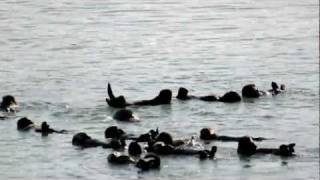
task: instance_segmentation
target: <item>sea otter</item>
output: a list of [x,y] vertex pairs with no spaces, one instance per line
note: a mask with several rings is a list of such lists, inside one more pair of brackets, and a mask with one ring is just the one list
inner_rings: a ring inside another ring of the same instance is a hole
[[116,164],[126,164],[135,163],[135,160],[129,156],[128,155],[124,155],[118,152],[114,152],[110,154],[109,154],[107,158],[109,163]]
[[243,155],[250,156],[256,154],[272,154],[282,156],[294,156],[294,148],[295,144],[293,143],[287,145],[283,144],[278,147],[280,148],[257,148],[257,146],[253,143],[251,138],[247,136],[240,138],[238,142],[238,146],[237,150],[238,154]]
[[265,92],[261,91],[257,89],[255,84],[249,84],[245,85],[242,89],[242,96],[248,98],[257,98],[263,95],[265,95]]
[[153,169],[157,169],[160,168],[161,160],[159,159],[161,158],[156,155],[152,154],[148,154],[144,156],[144,157],[137,160],[127,155],[122,154],[118,152],[114,152],[114,153],[109,154],[107,158],[109,163],[114,164],[135,164],[136,167],[144,171]]
[[214,95],[200,96],[188,95],[188,90],[185,88],[184,87],[180,87],[178,91],[178,93],[176,97],[177,99],[182,100],[199,99],[199,100],[211,102],[219,100],[218,99],[218,97]]
[[12,95],[7,95],[2,97],[2,102],[0,104],[0,109],[1,111],[10,112],[15,112],[15,107],[17,104],[16,100],[15,99]]
[[272,82],[271,85],[272,89],[271,89],[267,91],[273,95],[277,95],[285,91],[285,85],[283,84],[280,85],[280,89],[277,83],[276,82]]
[[134,141],[130,143],[128,147],[128,152],[130,155],[137,156],[141,155],[142,151],[142,149],[140,145],[139,146],[138,142]]
[[217,147],[215,146],[212,147],[211,150],[198,150],[190,148],[186,148],[176,147],[172,145],[168,144],[165,143],[161,141],[158,141],[152,144],[149,143],[147,149],[148,152],[152,152],[156,154],[163,155],[185,155],[189,156],[198,155],[199,158],[201,159],[210,158],[214,158],[215,154],[217,150]]
[[127,136],[125,132],[125,131],[120,128],[119,128],[116,126],[111,126],[107,128],[106,129],[104,133],[105,137],[106,138],[112,138],[117,139],[126,138]]
[[168,133],[166,132],[162,132],[153,139],[154,140],[148,141],[148,147],[145,149],[149,152],[152,152],[156,154],[163,155],[197,155],[202,159],[206,158],[205,157],[209,158],[213,158],[217,148],[215,147],[212,148],[211,151],[207,150],[199,150],[191,148],[186,148],[186,146],[183,147],[182,145],[186,145],[187,144],[185,141],[181,140],[173,140],[172,136]]
[[35,131],[38,132],[43,133],[41,134],[45,135],[53,133],[58,133],[62,134],[63,133],[67,133],[67,131],[65,130],[57,130],[50,128],[50,127],[47,123],[46,121],[42,122],[41,127],[42,128],[36,128]]
[[228,103],[232,103],[241,101],[241,97],[240,96],[237,92],[233,91],[230,91],[226,93],[221,97],[219,97],[218,101]]
[[161,162],[160,157],[156,155],[152,154],[148,154],[144,156],[144,158],[139,159],[137,163],[136,162],[136,167],[141,168],[139,169],[146,171],[144,170],[156,169],[160,168]]
[[159,134],[158,128],[155,130],[151,129],[150,131],[149,129],[149,132],[142,134],[136,137],[137,136],[128,136],[127,139],[133,140],[137,142],[146,142],[155,141],[155,139]]
[[81,133],[78,133],[73,136],[72,143],[73,145],[78,146],[84,148],[96,147],[100,146],[104,148],[120,149],[124,147],[126,145],[121,142],[121,141],[117,139],[113,139],[108,143],[103,142],[96,139],[93,139],[85,133],[83,132],[79,132]]
[[17,130],[21,131],[25,131],[29,130],[33,128],[35,128],[35,126],[34,122],[27,118],[28,117],[24,117],[20,119],[17,122]]
[[[225,136],[221,136],[216,134],[213,129],[209,128],[204,128],[200,130],[200,139],[204,140],[208,140],[225,141],[240,141],[238,140],[242,138],[242,137]],[[252,138],[253,140],[258,141],[266,140],[267,139],[262,137],[258,137],[256,138]]]
[[188,91],[186,88],[182,87],[180,87],[178,91],[178,93],[176,97],[177,99],[182,100],[198,99],[203,101],[212,102],[218,101],[220,102],[224,102],[228,103],[237,102],[241,101],[241,98],[239,94],[233,91],[228,92],[226,93],[221,97],[217,97],[216,95],[198,96],[188,95]]
[[47,135],[53,133],[67,133],[67,131],[65,130],[57,130],[50,128],[46,121],[42,122],[42,123],[40,127],[36,125],[33,121],[26,117],[23,117],[17,121],[17,129],[20,131],[27,131],[34,128],[35,132],[42,133],[43,135]]
[[117,111],[116,112],[113,116],[113,119],[120,121],[133,122],[139,121],[138,120],[138,119],[131,110],[127,109],[121,109]]
[[112,91],[112,89],[110,83],[108,83],[108,92],[109,98],[106,98],[106,102],[107,102],[109,106],[117,108],[123,108],[127,106],[134,105],[138,105],[142,106],[146,105],[150,105],[154,106],[155,105],[159,105],[170,104],[171,102],[172,94],[171,90],[167,89],[164,89],[159,92],[158,96],[150,100],[144,100],[138,101],[131,103],[127,103],[124,96],[121,96],[115,97]]
[[257,98],[264,95],[268,95],[270,92],[272,95],[276,95],[285,91],[285,85],[283,84],[280,85],[280,89],[276,82],[272,82],[271,85],[272,88],[270,90],[266,91],[259,90],[257,89],[255,84],[249,84],[245,85],[242,89],[242,96],[248,98]]

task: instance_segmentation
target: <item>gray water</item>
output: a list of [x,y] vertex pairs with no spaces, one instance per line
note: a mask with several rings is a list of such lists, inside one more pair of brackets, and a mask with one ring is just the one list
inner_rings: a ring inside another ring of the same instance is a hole
[[[0,5],[0,95],[13,94],[20,105],[18,114],[0,122],[0,179],[164,179],[319,179],[319,37],[318,0],[216,0],[212,1],[174,0],[153,1],[149,0],[89,0],[68,1],[64,0],[51,1],[35,0],[1,0]],[[277,147],[281,144],[295,142],[297,156],[293,158],[282,158],[270,155],[240,159],[236,152],[237,143],[214,142],[206,146],[218,145],[218,150],[215,160],[201,161],[194,157],[163,157],[160,170],[141,173],[133,166],[115,166],[108,164],[106,157],[112,151],[100,148],[82,150],[72,146],[71,141],[73,134],[83,131],[95,138],[103,140],[103,132],[109,125],[118,125],[129,133],[140,134],[158,126],[161,130],[170,132],[177,138],[189,138],[197,135],[202,127],[212,127],[221,135],[246,135],[267,137],[274,139],[257,143],[258,147]],[[276,97],[268,96],[255,100],[232,104],[193,101],[183,102],[173,99],[172,105],[149,107],[134,107],[130,108],[140,117],[140,122],[131,124],[115,122],[111,117],[115,109],[108,107],[105,101],[107,82],[111,82],[116,95],[124,94],[130,102],[137,100],[153,98],[162,88],[171,88],[175,95],[180,85],[188,88],[191,94],[198,95],[216,94],[221,95],[230,90],[240,92],[243,85],[254,82],[260,89],[269,90],[271,81],[287,84],[287,92]],[[54,134],[44,137],[33,132],[24,133],[16,131],[16,116],[27,116],[39,124],[45,120],[54,128],[71,130],[69,134]]]

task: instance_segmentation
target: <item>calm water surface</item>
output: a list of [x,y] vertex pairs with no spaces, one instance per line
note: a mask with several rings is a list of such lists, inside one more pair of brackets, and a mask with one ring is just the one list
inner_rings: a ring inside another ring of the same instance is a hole
[[[54,134],[47,137],[31,132],[25,133],[16,131],[16,116],[0,123],[0,179],[176,179],[319,179],[319,102],[318,1],[312,0],[235,0],[193,1],[163,0],[159,1],[143,0],[95,0],[85,1],[1,0],[0,5],[0,95],[13,94],[21,106],[17,116],[28,116],[37,123],[45,121],[58,129],[68,129],[72,133],[65,135]],[[95,138],[102,139],[105,128],[111,125],[117,125],[131,133],[141,133],[156,127],[172,133],[178,138],[187,138],[198,135],[199,130],[203,127],[214,127],[219,134],[228,135],[247,135],[268,137],[274,139],[258,143],[260,147],[276,147],[282,143],[296,142],[296,157],[287,159],[269,155],[253,157],[249,159],[240,159],[236,153],[237,143],[212,143],[206,146],[218,145],[217,160],[200,162],[196,157],[163,157],[161,170],[141,173],[133,166],[113,166],[107,163],[106,157],[111,150],[96,148],[81,150],[71,145],[72,136],[77,132],[83,131]],[[131,101],[154,97],[161,88],[171,88],[175,95],[180,85],[188,88],[191,94],[202,95],[213,93],[220,95],[230,90],[240,91],[243,85],[254,82],[261,89],[268,89],[272,80],[286,84],[288,89],[286,94],[233,104],[209,103],[196,101],[180,102],[174,99],[171,106],[141,107],[131,107],[140,116],[141,122],[130,124],[116,122],[109,117],[116,111],[105,104],[107,82],[111,82],[116,93],[123,94]]]

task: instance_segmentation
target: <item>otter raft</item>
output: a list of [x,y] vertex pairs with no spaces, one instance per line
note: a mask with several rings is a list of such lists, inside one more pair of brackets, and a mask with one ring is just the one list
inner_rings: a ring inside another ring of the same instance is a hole
[[0,84],[0,152],[0,179],[54,180],[75,179],[155,179],[159,180],[174,179],[224,179],[228,180],[239,179],[319,179],[319,53],[318,12],[319,4],[311,0],[276,0],[264,1],[242,0],[212,1],[188,1],[168,0],[156,1],[102,0],[78,1],[19,1],[1,0],[0,5],[1,9]]

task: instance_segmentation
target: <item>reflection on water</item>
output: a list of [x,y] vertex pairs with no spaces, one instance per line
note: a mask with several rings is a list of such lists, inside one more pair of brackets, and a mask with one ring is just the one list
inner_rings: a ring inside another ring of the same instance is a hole
[[[101,0],[83,1],[47,1],[33,0],[15,1],[5,0],[0,2],[0,66],[1,82],[0,95],[13,94],[21,105],[17,116],[28,116],[38,123],[45,121],[58,129],[70,129],[72,133],[65,135],[53,135],[42,137],[34,133],[22,133],[16,131],[16,117],[11,117],[5,121],[0,121],[0,179],[73,179],[77,178],[90,179],[110,178],[115,179],[136,179],[140,178],[167,179],[197,178],[204,179],[262,179],[319,179],[319,101],[318,20],[318,3],[314,1],[281,0],[257,1],[248,0],[206,1],[187,1],[165,0],[156,2],[147,0],[133,1],[121,0],[109,2]],[[270,156],[241,159],[236,155],[236,143],[212,143],[207,146],[218,145],[217,160],[201,162],[196,158],[172,157],[164,157],[161,170],[138,174],[134,166],[115,167],[108,164],[106,158],[110,150],[98,149],[79,150],[71,145],[72,134],[83,131],[96,138],[102,139],[104,129],[111,125],[117,125],[131,133],[137,134],[156,127],[171,132],[177,137],[186,138],[197,136],[201,127],[213,127],[221,134],[263,136],[275,139],[257,144],[263,147],[273,147],[283,143],[295,142],[298,156],[292,159],[286,159]],[[274,97],[267,97],[252,101],[246,101],[238,104],[208,103],[197,101],[180,102],[174,99],[171,106],[141,107],[131,108],[140,118],[142,122],[129,124],[114,122],[110,117],[116,111],[105,104],[107,82],[111,82],[116,93],[125,95],[129,102],[154,97],[162,88],[171,88],[175,94],[180,86],[188,88],[191,94],[204,95],[212,93],[221,95],[230,90],[240,91],[243,84],[255,82],[260,89],[269,89],[271,80],[287,84],[288,93]]]

